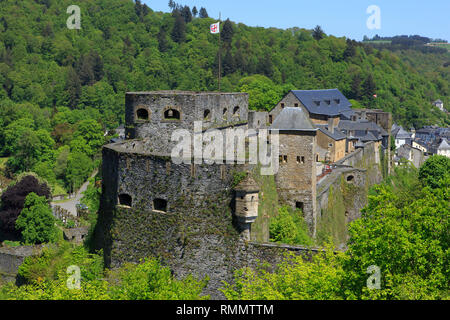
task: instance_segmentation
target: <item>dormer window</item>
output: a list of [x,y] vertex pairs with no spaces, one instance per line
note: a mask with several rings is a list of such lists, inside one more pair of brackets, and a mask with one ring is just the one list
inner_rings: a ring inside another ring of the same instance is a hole
[[340,99],[334,99],[334,101],[336,104],[340,104]]
[[317,105],[315,106],[320,106],[320,101],[314,100],[316,101],[312,101]]
[[329,100],[324,100],[327,105],[330,105],[331,103],[331,101]]

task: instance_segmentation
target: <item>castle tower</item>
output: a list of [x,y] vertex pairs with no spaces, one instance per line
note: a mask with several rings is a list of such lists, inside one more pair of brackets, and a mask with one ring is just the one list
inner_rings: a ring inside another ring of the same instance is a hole
[[151,143],[151,152],[158,153],[169,153],[177,143],[171,141],[172,134],[175,130],[184,129],[194,133],[194,122],[201,121],[203,130],[214,128],[246,124],[248,119],[248,94],[242,93],[204,92],[170,91],[155,91],[151,92],[126,92],[125,102],[126,106],[125,115],[125,134],[127,139],[144,139]]
[[317,129],[312,124],[306,113],[302,108],[286,107],[281,112],[270,127],[270,131],[279,131],[279,167],[278,172],[275,177],[278,192],[281,202],[289,205],[294,208],[302,210],[306,222],[307,222],[313,236],[315,236],[316,224],[316,140]]
[[247,173],[247,177],[242,181],[235,187],[235,214],[237,225],[240,231],[242,238],[248,241],[250,240],[251,224],[255,221],[258,216],[258,208],[259,198],[258,200],[259,187],[253,179]]

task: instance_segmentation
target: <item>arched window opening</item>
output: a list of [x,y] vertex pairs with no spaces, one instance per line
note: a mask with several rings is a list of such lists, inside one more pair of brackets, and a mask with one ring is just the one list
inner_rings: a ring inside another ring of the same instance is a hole
[[147,110],[143,108],[141,108],[136,111],[137,119],[140,120],[149,120],[149,114]]
[[174,109],[169,109],[164,112],[164,118],[168,120],[180,120],[180,112],[178,110]]
[[239,106],[235,106],[237,107],[234,107],[233,112],[233,116],[235,117],[239,117],[240,115],[240,110]]
[[119,205],[131,207],[132,205],[132,197],[130,195],[126,194],[120,194],[119,197]]
[[296,209],[300,209],[303,213],[303,206],[304,206],[303,202],[296,202]]
[[167,212],[167,200],[161,199],[155,199],[153,202],[153,208],[156,212],[157,211]]
[[211,116],[211,111],[208,109],[207,108],[204,112],[204,116],[203,114],[204,120],[210,120]]
[[226,120],[227,118],[227,108],[224,108],[223,111],[223,119]]
[[354,180],[354,176],[352,175],[351,175],[347,177],[347,182],[352,182]]

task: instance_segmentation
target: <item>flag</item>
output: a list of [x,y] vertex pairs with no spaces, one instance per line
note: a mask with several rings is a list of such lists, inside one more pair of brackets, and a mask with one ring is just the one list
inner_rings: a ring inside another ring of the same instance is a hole
[[218,22],[216,23],[211,25],[210,27],[210,31],[213,35],[214,34],[220,33],[220,22]]

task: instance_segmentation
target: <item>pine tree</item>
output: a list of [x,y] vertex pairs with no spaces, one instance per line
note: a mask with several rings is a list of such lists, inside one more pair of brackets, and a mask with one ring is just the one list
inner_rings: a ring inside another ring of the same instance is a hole
[[73,68],[70,67],[68,73],[65,90],[66,90],[68,99],[67,103],[70,108],[73,108],[77,106],[79,99],[81,95],[81,83],[79,78],[76,72]]
[[370,73],[362,85],[362,92],[364,97],[371,98],[376,92],[376,85],[372,75]]
[[314,39],[318,41],[322,39],[324,36],[325,35],[322,29],[318,24],[314,29],[312,35]]
[[356,54],[356,42],[349,39],[347,39],[346,42],[346,48],[343,55],[344,55],[344,59],[346,60],[351,57],[354,57]]
[[226,44],[229,49],[231,46],[232,41],[234,32],[232,23],[231,22],[229,19],[227,19],[224,24],[220,35],[221,36],[221,40]]
[[196,15],[197,17],[198,11],[196,7],[195,5],[192,9],[192,14],[195,19]]
[[94,77],[95,81],[99,81],[103,78],[104,74],[104,72],[103,67],[104,67],[102,58],[101,57],[97,52],[93,51],[91,51],[90,55],[89,53],[89,58],[91,61],[92,68],[94,75]]
[[184,6],[181,10],[181,16],[183,17],[186,24],[192,21],[192,14],[189,6]]
[[162,52],[166,52],[168,48],[168,42],[166,36],[166,31],[164,27],[161,27],[159,32],[157,36],[158,42],[159,51]]
[[224,76],[232,73],[235,71],[235,62],[230,49],[229,48],[226,52],[225,56],[222,63],[223,69],[223,74]]
[[78,64],[77,65],[77,71],[79,79],[81,83],[81,85],[90,85],[94,84],[95,80],[95,78],[92,61],[89,56],[90,55],[82,55],[79,60]]
[[361,91],[361,77],[359,73],[356,73],[353,77],[351,87],[351,91],[350,95],[353,99],[357,99],[357,100],[361,99],[362,94]]
[[168,5],[171,10],[174,10],[176,8],[176,4],[173,0],[169,0],[169,1]]
[[207,12],[205,8],[203,7],[202,7],[199,12],[199,17],[202,18],[207,18],[209,17]]
[[171,35],[174,42],[180,43],[184,42],[186,38],[186,25],[185,21],[179,12],[175,12],[175,23]]

